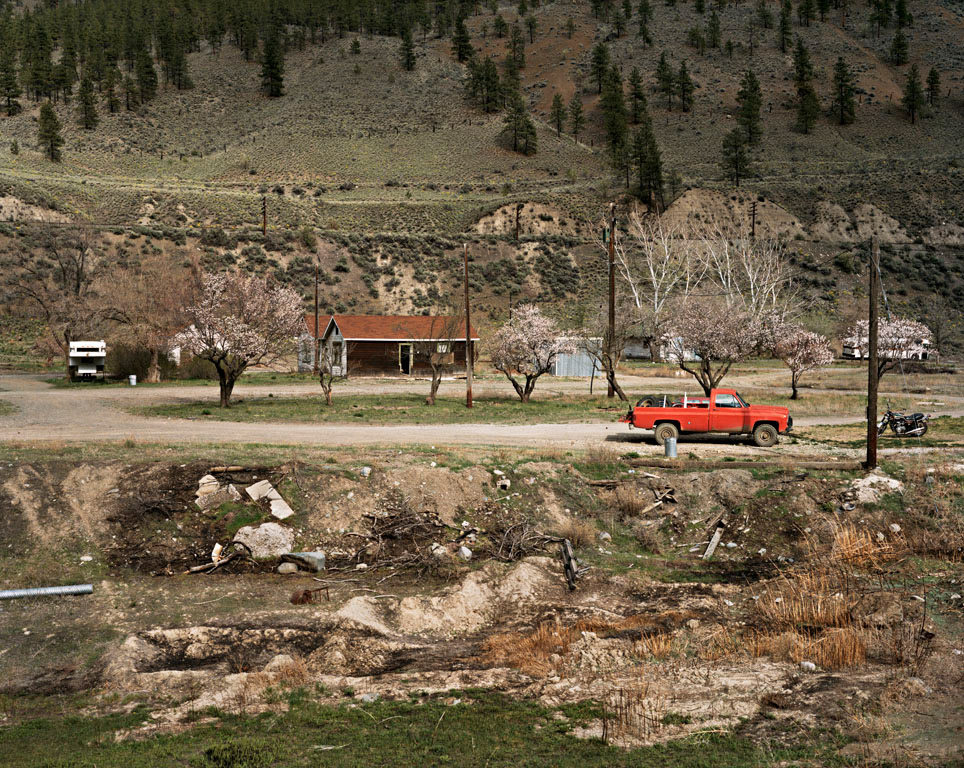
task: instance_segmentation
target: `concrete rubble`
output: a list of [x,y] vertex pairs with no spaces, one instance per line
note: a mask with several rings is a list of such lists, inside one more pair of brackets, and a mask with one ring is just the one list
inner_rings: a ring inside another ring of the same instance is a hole
[[886,493],[902,493],[904,484],[894,478],[888,476],[879,471],[874,471],[864,477],[853,481],[850,488],[859,503],[870,504],[878,502]]
[[295,539],[294,532],[290,529],[273,522],[269,522],[256,526],[245,526],[239,529],[233,540],[238,541],[246,545],[250,548],[252,555],[255,559],[274,557],[278,557],[292,551]]
[[229,501],[238,501],[242,498],[240,493],[233,484],[222,486],[216,478],[209,474],[200,478],[196,495],[195,504],[202,511],[207,511]]
[[280,494],[268,480],[262,480],[246,488],[245,491],[252,500],[259,501],[262,499],[268,499],[270,506],[270,511],[273,517],[283,520],[293,515],[294,511],[287,503]]

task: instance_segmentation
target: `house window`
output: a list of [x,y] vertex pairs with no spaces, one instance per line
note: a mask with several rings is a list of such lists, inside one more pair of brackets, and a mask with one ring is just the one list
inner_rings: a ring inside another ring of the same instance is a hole
[[446,354],[449,352],[450,344],[447,342],[439,342],[436,346],[436,352],[439,354]]

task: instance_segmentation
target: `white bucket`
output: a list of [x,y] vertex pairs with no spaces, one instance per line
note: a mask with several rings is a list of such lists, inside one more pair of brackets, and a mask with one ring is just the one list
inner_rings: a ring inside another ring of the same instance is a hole
[[135,375],[130,375],[129,374],[128,379],[129,386],[136,386],[137,382],[137,376]]

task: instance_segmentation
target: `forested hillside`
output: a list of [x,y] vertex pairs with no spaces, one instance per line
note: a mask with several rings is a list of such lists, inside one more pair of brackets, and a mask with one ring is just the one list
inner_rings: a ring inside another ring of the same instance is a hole
[[[162,231],[162,239],[199,244],[212,264],[246,266],[245,244],[316,243],[328,275],[351,254],[368,276],[364,293],[330,282],[329,305],[425,309],[433,287],[417,263],[389,272],[364,242],[404,235],[405,250],[429,237],[446,237],[444,252],[469,236],[496,314],[514,297],[548,301],[589,291],[585,273],[549,268],[558,252],[593,272],[598,251],[591,243],[610,200],[669,213],[682,222],[724,218],[748,224],[753,200],[762,229],[791,241],[801,282],[815,299],[836,313],[860,285],[865,243],[875,234],[885,243],[885,267],[894,295],[910,305],[935,292],[951,305],[964,306],[961,248],[964,243],[964,99],[964,15],[960,6],[942,0],[818,0],[721,2],[672,0],[515,2],[293,0],[4,3],[0,23],[0,220],[93,225],[110,237]],[[513,244],[515,203],[524,202],[521,234],[530,246]],[[264,211],[270,233],[258,241]]]

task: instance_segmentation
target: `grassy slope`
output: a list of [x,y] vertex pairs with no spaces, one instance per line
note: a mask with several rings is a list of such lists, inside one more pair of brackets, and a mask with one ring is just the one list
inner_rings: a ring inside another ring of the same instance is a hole
[[686,765],[695,768],[713,768],[785,765],[787,760],[818,759],[821,765],[845,765],[832,751],[843,743],[838,736],[794,734],[792,746],[760,748],[741,736],[712,734],[662,745],[629,750],[607,746],[598,740],[574,739],[568,732],[596,715],[592,707],[563,707],[563,720],[552,717],[560,712],[493,694],[452,692],[464,703],[449,706],[440,699],[422,699],[403,702],[377,702],[359,707],[322,705],[312,701],[318,693],[301,690],[279,692],[279,698],[291,705],[287,712],[244,718],[214,711],[203,713],[209,722],[178,734],[117,742],[111,736],[117,731],[139,725],[146,718],[142,710],[126,716],[29,721],[0,730],[0,755],[6,755],[5,765],[22,767],[51,766],[50,755],[58,755],[56,765],[139,766],[160,767],[189,764],[205,768],[329,765],[334,766],[380,765],[384,766],[439,765],[482,766],[647,766]]
[[[272,101],[257,95],[258,67],[227,46],[218,58],[204,52],[190,56],[195,89],[180,93],[166,89],[142,114],[105,115],[95,132],[79,130],[71,107],[58,107],[68,138],[63,165],[48,164],[34,149],[35,109],[0,123],[4,139],[18,138],[22,153],[11,156],[8,141],[0,142],[0,179],[25,196],[46,194],[66,210],[78,209],[98,220],[127,224],[143,217],[172,222],[255,223],[261,189],[281,184],[289,194],[274,200],[273,220],[381,230],[459,230],[504,198],[504,191],[560,202],[573,210],[587,212],[608,195],[598,104],[589,73],[589,49],[611,29],[591,18],[588,4],[550,3],[535,11],[539,26],[536,42],[528,48],[524,81],[536,117],[545,119],[553,93],[580,90],[589,118],[585,141],[596,145],[596,152],[540,127],[540,153],[527,159],[498,146],[501,116],[484,116],[463,103],[460,67],[452,61],[447,41],[424,40],[416,72],[402,73],[397,64],[397,40],[362,38],[362,55],[348,55],[349,38],[288,54],[285,98]],[[738,43],[733,60],[714,50],[701,57],[684,43],[688,27],[706,25],[687,2],[673,8],[654,2],[653,48],[643,47],[635,35],[636,21],[610,47],[624,73],[638,65],[649,83],[660,51],[666,49],[675,66],[685,59],[698,88],[692,113],[668,112],[654,93],[649,102],[667,168],[681,172],[687,184],[718,184],[717,155],[723,133],[731,128],[739,76],[751,66],[764,86],[765,135],[754,185],[803,216],[812,215],[815,200],[829,198],[848,205],[871,200],[908,225],[923,226],[940,217],[961,219],[960,171],[947,162],[962,155],[964,136],[953,100],[932,117],[912,127],[898,105],[905,70],[882,63],[893,31],[874,38],[866,26],[866,8],[856,9],[847,30],[836,19],[793,29],[810,47],[822,101],[828,100],[830,68],[839,54],[853,64],[863,94],[856,125],[840,129],[824,118],[809,137],[794,132],[789,59],[775,48],[773,30],[763,30],[753,58],[742,46],[753,4],[728,5],[721,13],[723,37]],[[942,69],[946,85],[961,71],[958,41],[964,26],[958,13],[930,0],[914,4],[915,26],[908,31],[912,62]],[[485,52],[500,55],[505,41],[477,34],[490,14],[470,18],[476,44]],[[578,30],[571,41],[562,30],[568,13],[574,13]],[[516,11],[503,6],[503,15],[512,23]],[[326,190],[315,198],[308,182]],[[348,181],[357,188],[337,190]],[[306,195],[290,194],[299,185]]]

